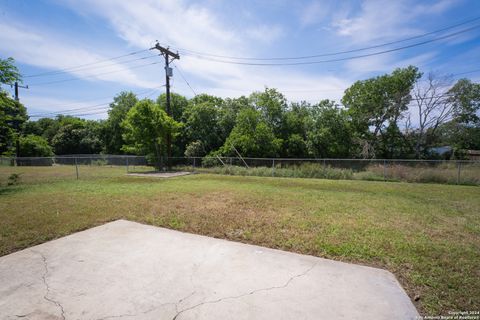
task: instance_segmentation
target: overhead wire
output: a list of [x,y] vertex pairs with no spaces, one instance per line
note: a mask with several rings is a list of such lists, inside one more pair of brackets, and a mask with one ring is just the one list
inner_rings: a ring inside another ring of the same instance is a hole
[[186,79],[183,74],[183,73],[178,66],[174,63],[173,62],[174,67],[178,70],[181,77],[186,83],[188,87],[189,87],[194,94],[196,97],[197,95],[197,94],[195,90],[194,90],[190,84]]
[[[103,111],[90,113],[78,114],[70,115],[73,116],[78,117],[89,116],[93,115],[104,114],[106,110]],[[152,93],[144,97],[144,99],[145,99],[153,95],[156,92],[152,92]],[[110,107],[106,108],[104,109],[110,109],[108,108]]]
[[192,57],[204,60],[221,63],[228,64],[240,65],[255,66],[284,66],[307,65],[334,62],[351,60],[368,57],[384,54],[388,53],[407,49],[423,45],[434,42],[457,36],[457,35],[471,31],[480,27],[480,24],[462,30],[439,37],[408,45],[404,46],[381,51],[365,54],[354,56],[339,58],[323,60],[313,61],[289,62],[275,63],[253,63],[249,62],[235,61],[215,59],[192,55]]
[[[65,107],[70,106],[77,105],[83,102],[92,101],[96,101],[105,100],[107,99],[111,101],[112,97],[108,96],[109,97],[91,99],[85,100],[81,100],[74,103],[49,106],[54,108],[57,107]],[[160,86],[159,86],[151,88],[150,89],[138,92],[134,92],[135,95],[142,95],[148,93],[152,91],[160,88],[164,86],[164,85]],[[78,108],[65,110],[59,110],[62,111],[73,111],[81,109],[85,109],[87,107],[82,107]],[[38,112],[31,115],[42,114],[46,114],[46,112]],[[54,113],[59,111],[55,111],[51,113]],[[102,103],[103,104],[98,104],[100,105],[104,104]],[[92,106],[93,107],[97,105]]]
[[82,67],[93,65],[110,61],[119,59],[125,57],[130,56],[149,51],[149,49],[144,49],[140,50],[125,54],[105,59],[95,61],[90,63],[82,64],[75,66],[65,68],[53,71],[45,72],[31,75],[27,75],[23,77],[25,78],[36,77],[51,74],[68,72],[69,70],[73,70]]
[[162,63],[161,61],[151,63],[139,65],[127,68],[122,68],[118,70],[114,70],[112,71],[94,74],[93,75],[76,78],[63,79],[59,80],[44,82],[30,84],[30,86],[37,86],[53,84],[66,82],[82,80],[87,79],[93,79],[98,77],[98,76],[115,73],[119,72],[126,71],[133,69],[143,68],[152,65],[154,65]]
[[252,57],[244,57],[221,55],[209,53],[205,53],[188,49],[182,48],[174,48],[187,54],[192,54],[200,56],[208,56],[218,58],[222,58],[236,60],[252,60],[257,61],[280,60],[299,60],[338,55],[363,51],[374,49],[395,44],[409,41],[425,37],[434,34],[453,29],[458,27],[464,25],[480,20],[480,17],[476,17],[471,19],[452,25],[446,27],[422,34],[398,40],[371,46],[366,47],[334,52],[326,53],[322,53],[310,55],[289,57],[268,57],[264,58]]
[[[416,43],[386,50],[361,55],[316,61],[308,61],[277,63],[254,63],[206,58],[204,56],[216,57],[229,59],[252,60],[293,60],[306,59],[324,56],[330,56],[356,52],[363,51],[412,40],[455,28],[475,21],[480,19],[480,16],[472,19],[420,35],[408,38],[372,46],[368,47],[342,51],[307,56],[289,57],[255,58],[251,57],[234,57],[202,53],[178,48],[185,53],[192,53],[194,57],[215,62],[233,64],[259,66],[303,65],[342,61],[356,59],[373,56],[406,49],[430,43],[457,36],[457,35],[471,31],[480,27],[480,25],[476,25],[459,31],[431,39]],[[24,76],[27,77],[36,77],[59,74],[96,68],[97,69],[114,66],[115,65],[100,66],[90,67],[92,66],[148,51],[150,49],[146,49],[94,62],[54,71]],[[114,73],[132,69],[142,68],[152,65],[163,63],[159,61],[151,63],[138,65],[129,68],[94,74],[79,78],[62,79],[58,80],[30,84],[36,86],[73,81],[94,78],[102,75]],[[180,75],[192,92],[196,97],[197,94],[185,77],[179,67],[174,64]],[[96,110],[91,108],[103,105],[101,104],[93,106],[67,110],[63,110],[66,112],[76,112],[87,108],[91,111]],[[124,61],[121,63],[129,63],[135,61],[149,59],[157,56],[153,55]],[[327,90],[284,90],[284,92],[318,92]],[[480,69],[454,74],[452,75],[455,76],[472,73],[480,71]],[[33,115],[31,117],[37,117],[43,114]],[[59,112],[46,113],[49,114],[57,113]],[[236,89],[225,89],[228,90],[238,90]],[[328,90],[332,92],[337,90]]]
[[[29,115],[32,118],[36,118],[49,117],[59,115],[66,115],[79,116],[78,112],[82,112],[109,109],[111,102],[107,102],[79,108],[63,110],[59,110],[50,112],[40,112]],[[145,98],[146,98],[152,95],[161,88],[166,85],[162,85],[149,90],[135,93],[133,94],[138,95],[148,93]]]
[[[42,74],[30,76],[30,78],[37,77],[43,77],[48,76],[46,77],[61,75],[61,74],[70,73],[88,70],[95,69],[101,69],[105,68],[118,66],[119,65],[114,63],[112,64],[105,65],[99,66],[89,66],[67,71],[60,71],[50,74],[46,74],[40,75]],[[121,64],[125,64],[137,61],[149,59],[157,57],[157,55],[148,55],[148,56],[122,61],[121,60]]]

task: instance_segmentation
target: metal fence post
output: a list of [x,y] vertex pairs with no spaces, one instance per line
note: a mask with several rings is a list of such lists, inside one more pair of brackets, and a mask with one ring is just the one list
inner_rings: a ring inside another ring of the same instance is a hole
[[273,159],[272,164],[272,177],[275,177],[275,159]]
[[385,182],[386,180],[386,160],[382,161],[384,162],[383,169],[383,176]]
[[77,157],[73,158],[75,159],[76,176],[77,181],[79,178],[79,173],[78,168]]
[[460,184],[461,167],[461,163],[459,160],[457,163],[457,185]]
[[193,157],[193,172],[195,172],[196,164],[196,159],[197,158]]
[[126,156],[126,170],[128,174],[129,172],[129,165],[128,156]]

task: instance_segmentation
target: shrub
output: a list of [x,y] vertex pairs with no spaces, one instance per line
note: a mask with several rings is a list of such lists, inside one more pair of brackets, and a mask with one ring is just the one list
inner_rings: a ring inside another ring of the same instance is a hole
[[49,145],[47,140],[43,137],[30,134],[25,136],[20,137],[19,144],[19,153],[21,157],[48,157],[53,156],[53,148]]
[[317,178],[336,179],[353,179],[353,171],[349,169],[334,168],[329,166],[324,167],[318,164],[305,163],[300,165],[291,165],[283,167],[280,165],[275,166],[275,168],[262,166],[258,167],[252,167],[248,168],[241,166],[218,166],[208,167],[204,171],[219,174],[249,176],[261,176],[266,177],[270,176],[279,177]]
[[8,178],[7,185],[10,186],[16,185],[20,183],[20,176],[21,174],[16,173],[12,173]]

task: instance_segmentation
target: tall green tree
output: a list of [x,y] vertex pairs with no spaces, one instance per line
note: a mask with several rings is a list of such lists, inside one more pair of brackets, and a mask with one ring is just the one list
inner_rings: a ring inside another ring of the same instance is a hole
[[[349,111],[353,127],[357,134],[357,138],[364,140],[372,146],[377,157],[391,158],[396,154],[395,147],[395,143],[398,139],[399,130],[394,129],[398,126],[398,121],[404,114],[408,110],[408,106],[411,100],[411,91],[415,83],[422,75],[415,66],[408,66],[410,67],[396,69],[392,73],[356,82],[349,88],[345,92],[342,102]],[[387,130],[390,125],[392,127]]]
[[139,101],[134,93],[124,91],[114,97],[113,101],[110,105],[110,109],[108,112],[108,118],[105,123],[103,130],[105,145],[105,151],[109,154],[122,154],[123,152],[122,148],[125,143],[123,138],[124,130],[122,124],[128,112]]
[[[182,116],[187,107],[189,103],[187,99],[183,96],[179,94],[175,93],[171,93],[170,108],[171,106],[171,115],[173,119],[179,122],[183,120]],[[166,108],[166,95],[167,94],[163,93],[157,99],[156,103],[165,111],[167,111]]]
[[17,81],[21,82],[21,75],[18,69],[15,65],[15,60],[10,57],[6,59],[0,59],[0,83],[3,84],[10,85]]
[[[179,94],[175,93],[171,93],[171,115],[174,120],[181,123],[185,122],[186,120],[185,112],[192,103],[185,97]],[[172,156],[184,156],[186,145],[190,142],[185,132],[181,131],[172,144]],[[167,111],[166,106],[166,94],[161,94],[156,101],[164,111]]]
[[19,153],[21,157],[48,157],[53,155],[53,150],[46,139],[40,136],[30,134],[20,137],[20,149]]
[[349,119],[348,112],[344,109],[339,108],[334,101],[326,100],[322,100],[317,104],[312,106],[310,110],[311,116],[307,131],[307,146],[309,155],[318,158],[346,158],[350,157],[353,151],[353,137],[351,125]]
[[223,146],[219,150],[220,154],[225,155],[236,156],[234,149],[235,147],[243,156],[256,157],[277,157],[280,153],[283,141],[275,136],[273,130],[263,118],[261,112],[252,108],[241,110],[237,118],[236,124]]
[[219,110],[219,128],[220,126],[222,140],[226,139],[234,127],[236,123],[236,119],[239,112],[249,107],[249,101],[247,97],[243,96],[237,98],[228,98],[224,99],[220,105]]
[[436,138],[433,143],[439,146],[451,146],[458,155],[459,151],[461,155],[463,150],[480,150],[480,123],[474,124],[468,124],[462,123],[454,120],[441,125],[438,129],[437,133]]
[[214,105],[210,102],[202,102],[188,107],[184,114],[185,122],[184,129],[184,133],[187,137],[187,141],[200,141],[206,154],[220,147],[224,141],[221,136],[221,131],[219,125],[219,108]]
[[147,98],[138,102],[134,107],[129,110],[125,119],[122,124],[125,130],[124,138],[126,143],[123,147],[123,151],[149,155],[154,159],[158,170],[162,168],[161,160],[166,150],[166,140],[169,133],[174,139],[182,125],[166,114],[166,112],[157,104]]
[[287,109],[287,101],[283,94],[272,88],[265,88],[264,92],[255,92],[250,95],[249,99],[250,105],[260,112],[263,118],[270,127],[274,130],[275,134],[280,135],[283,123],[285,113]]
[[284,139],[284,145],[282,149],[282,156],[287,157],[295,157],[299,158],[308,157],[307,138],[307,130],[311,121],[311,105],[305,102],[299,103],[292,103],[284,115],[283,125],[281,134],[281,138]]
[[102,124],[99,122],[91,120],[88,121],[83,119],[72,117],[59,117],[60,126],[58,131],[52,139],[52,147],[54,148],[55,154],[59,155],[74,154],[96,154],[102,152],[103,145],[101,135]]
[[[0,86],[0,155],[13,155],[18,151],[19,141],[24,124],[28,119],[25,107],[20,103],[11,98],[5,90]],[[15,66],[13,58],[1,59],[0,57],[0,85],[9,85],[17,81],[21,82],[21,76],[16,66]]]
[[0,90],[0,155],[12,156],[16,154],[16,145],[19,140],[22,130],[24,124],[28,118],[26,108],[21,104],[8,96],[7,92]]
[[452,105],[452,118],[461,123],[470,124],[478,124],[480,121],[479,115],[480,107],[480,83],[475,83],[468,79],[459,79],[452,88],[448,90],[449,97],[449,101]]
[[[418,123],[411,131],[410,136],[414,150],[415,155],[417,158],[429,156],[429,149],[438,139],[438,130],[444,125],[448,123],[455,123],[459,125],[459,129],[463,125],[474,125],[479,122],[478,112],[480,109],[480,84],[474,83],[467,79],[460,79],[452,87],[452,80],[448,77],[440,77],[430,73],[427,78],[417,83],[413,92],[415,99],[412,110],[413,114],[408,116],[415,118]],[[450,131],[446,130],[442,134]]]
[[223,99],[222,98],[207,94],[198,94],[189,101],[190,103],[194,105],[207,102],[217,107],[221,105],[223,103]]
[[32,134],[41,136],[47,140],[51,146],[53,138],[59,130],[63,121],[62,120],[66,116],[59,116],[55,119],[49,118],[42,118],[35,121],[28,121],[25,125],[24,133],[28,135],[28,134]]

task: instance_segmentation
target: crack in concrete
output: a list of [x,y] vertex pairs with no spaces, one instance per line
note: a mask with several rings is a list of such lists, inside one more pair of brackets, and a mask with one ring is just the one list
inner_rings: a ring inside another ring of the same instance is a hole
[[137,313],[133,314],[125,313],[127,314],[116,315],[108,316],[100,318],[95,319],[97,320],[101,320],[117,318],[128,317],[132,317],[137,315]]
[[188,308],[182,310],[178,312],[178,309],[176,315],[171,320],[177,320],[180,315],[188,311],[190,311],[196,308],[206,304],[213,304],[232,299],[237,299],[263,291],[267,291],[286,288],[294,279],[304,276],[310,272],[317,264],[315,263],[305,271],[299,274],[293,276],[288,279],[283,285],[257,289],[240,295],[235,296],[231,296],[220,298],[215,300],[207,301],[202,302]]
[[179,313],[178,312],[178,304],[179,304],[194,295],[196,293],[195,291],[175,302],[169,302],[158,305],[144,311],[135,313],[129,313],[118,315],[108,316],[100,318],[95,319],[98,320],[103,320],[115,318],[130,317],[134,317],[138,315],[139,313],[146,314],[154,311],[155,310],[168,305],[174,305],[175,307],[175,312]]
[[175,310],[178,315],[179,310],[178,312],[178,305],[195,294],[197,292],[193,291],[192,293],[177,301],[177,303],[175,303]]
[[42,279],[45,286],[46,290],[45,294],[43,298],[47,301],[53,304],[59,308],[61,313],[61,316],[62,320],[66,319],[65,315],[65,311],[64,308],[60,302],[51,298],[48,297],[49,294],[51,290],[49,285],[47,281],[47,277],[49,272],[47,259],[46,258],[41,252],[31,250],[35,253],[39,255],[40,255],[43,261],[45,271],[43,275],[42,274]]

